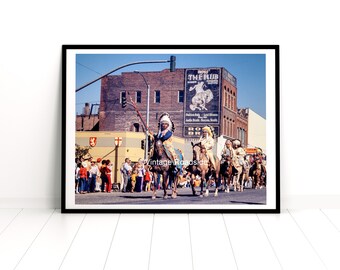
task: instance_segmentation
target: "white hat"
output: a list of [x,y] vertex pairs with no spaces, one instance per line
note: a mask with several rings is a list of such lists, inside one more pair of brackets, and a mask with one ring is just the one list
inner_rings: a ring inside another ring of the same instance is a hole
[[241,142],[240,141],[236,139],[236,140],[233,141],[233,144],[236,146],[240,146],[241,144]]
[[168,123],[170,126],[171,122],[171,121],[168,115],[164,115],[160,120],[160,123]]

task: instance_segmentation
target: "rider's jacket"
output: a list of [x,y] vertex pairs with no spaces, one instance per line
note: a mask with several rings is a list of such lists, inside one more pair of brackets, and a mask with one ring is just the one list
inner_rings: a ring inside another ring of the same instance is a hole
[[243,166],[244,164],[244,157],[246,154],[245,150],[241,147],[236,148],[233,152],[233,156],[234,155],[232,158],[233,158],[233,162],[236,163],[233,165],[238,166]]
[[200,142],[202,146],[204,146],[207,151],[212,151],[212,149],[214,145],[214,139],[212,137],[208,136],[205,138],[201,137],[199,141]]
[[224,155],[225,157],[230,156],[231,156],[231,152],[225,145],[224,147],[221,154],[222,158]]
[[156,135],[156,139],[160,139],[163,142],[171,138],[173,134],[172,131],[168,130],[167,131],[164,135],[162,132],[160,132],[157,134]]

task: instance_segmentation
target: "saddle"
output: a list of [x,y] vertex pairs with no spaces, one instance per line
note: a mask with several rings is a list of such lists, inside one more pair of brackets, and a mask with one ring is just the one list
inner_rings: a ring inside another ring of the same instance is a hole
[[[178,149],[176,148],[174,149],[177,156],[179,160],[179,164],[176,166],[179,167],[181,170],[182,166],[183,156],[181,151]],[[164,147],[165,151],[165,152],[167,156],[170,160],[174,161],[171,154],[169,150]]]

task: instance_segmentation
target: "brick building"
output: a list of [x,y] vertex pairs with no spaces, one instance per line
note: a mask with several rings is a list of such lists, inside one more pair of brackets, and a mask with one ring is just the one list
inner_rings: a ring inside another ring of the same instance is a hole
[[248,134],[249,136],[248,125],[249,121],[248,114],[248,110],[245,108],[241,108],[243,109],[238,109],[237,115],[236,128],[236,138],[238,138],[243,146],[247,146],[248,144]]
[[[174,135],[191,141],[199,138],[202,127],[208,124],[214,127],[217,136],[221,136],[225,139],[240,139],[243,145],[247,146],[247,116],[237,108],[237,79],[224,68],[198,68],[196,69],[176,69],[175,73],[167,69],[158,72],[142,72],[146,81],[150,86],[150,99],[149,116],[150,130],[156,132],[159,117],[161,113],[168,112],[173,120],[176,129]],[[143,78],[140,74],[131,72],[124,72],[120,75],[107,76],[101,80],[101,92],[99,112],[99,131],[127,131],[144,132],[143,125],[132,106],[122,107],[122,98],[126,96],[128,103],[131,97],[136,103],[138,108],[144,119],[146,118],[147,87]]]
[[[144,131],[144,128],[134,109],[129,105],[123,109],[121,105],[123,96],[126,95],[128,103],[131,97],[136,103],[138,108],[144,119],[146,119],[146,107],[147,87],[141,75],[137,73],[122,73],[122,75],[110,76],[102,79],[101,92],[101,99],[99,113],[100,123],[98,128],[102,131]],[[143,72],[143,75],[150,86],[150,112],[149,116],[150,130],[156,132],[157,128],[158,118],[162,112],[168,112],[175,124],[176,129],[175,132],[176,136],[182,137],[183,121],[183,100],[180,100],[181,91],[184,91],[184,70],[177,69],[175,73],[168,70],[164,70],[160,72]]]

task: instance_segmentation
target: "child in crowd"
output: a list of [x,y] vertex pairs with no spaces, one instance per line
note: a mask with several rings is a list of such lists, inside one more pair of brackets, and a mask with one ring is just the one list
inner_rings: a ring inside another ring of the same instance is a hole
[[151,174],[149,170],[149,167],[148,166],[144,166],[146,167],[145,177],[144,175],[145,189],[145,191],[150,191],[151,189],[150,190],[151,178]]
[[135,168],[132,172],[131,179],[131,192],[133,193],[135,188],[137,177],[138,173],[137,175],[137,171]]

